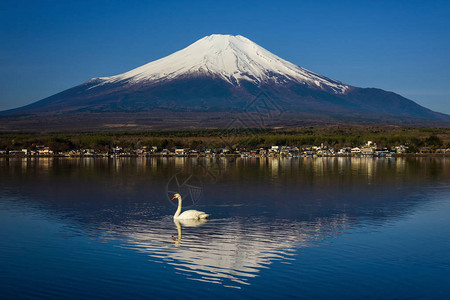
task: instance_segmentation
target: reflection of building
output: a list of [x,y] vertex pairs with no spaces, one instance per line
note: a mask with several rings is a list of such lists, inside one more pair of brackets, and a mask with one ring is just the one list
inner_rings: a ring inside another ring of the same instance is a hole
[[278,177],[280,166],[279,167],[280,160],[276,158],[274,158],[270,160],[271,164],[272,177]]
[[39,168],[40,168],[45,171],[48,171],[53,165],[54,160],[51,158],[41,158],[36,162],[38,162]]
[[184,157],[175,157],[174,160],[175,167],[178,169],[182,169],[185,166],[186,160]]

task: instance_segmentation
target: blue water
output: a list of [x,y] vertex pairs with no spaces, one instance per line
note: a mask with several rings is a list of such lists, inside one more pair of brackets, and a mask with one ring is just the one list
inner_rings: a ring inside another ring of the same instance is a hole
[[[231,159],[218,161],[202,159],[6,159],[0,160],[0,290],[2,299],[42,298],[132,298],[171,299],[177,297],[191,299],[201,297],[230,298],[340,298],[347,299],[376,298],[449,299],[450,293],[450,161],[444,158],[412,159],[319,158],[315,159]],[[212,214],[211,220],[203,223],[176,223],[172,218],[175,208],[169,197],[177,189],[183,196],[187,209],[201,210]]]

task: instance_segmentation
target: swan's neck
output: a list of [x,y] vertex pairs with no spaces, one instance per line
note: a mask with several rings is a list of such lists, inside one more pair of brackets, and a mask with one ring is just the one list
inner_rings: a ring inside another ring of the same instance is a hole
[[178,197],[178,207],[174,215],[174,218],[176,218],[180,215],[182,207],[182,201],[181,197]]

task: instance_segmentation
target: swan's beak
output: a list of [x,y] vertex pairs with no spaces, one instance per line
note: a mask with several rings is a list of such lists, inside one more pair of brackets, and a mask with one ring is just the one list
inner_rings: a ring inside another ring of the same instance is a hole
[[174,200],[176,197],[175,196],[170,200]]

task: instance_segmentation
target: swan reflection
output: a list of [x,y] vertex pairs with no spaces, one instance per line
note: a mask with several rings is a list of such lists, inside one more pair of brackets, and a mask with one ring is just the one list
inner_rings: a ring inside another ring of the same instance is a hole
[[187,227],[197,227],[209,221],[208,219],[173,219],[174,223],[177,229],[177,237],[172,236],[175,245],[177,246],[180,244],[182,237],[182,226]]
[[[145,253],[154,261],[163,262],[174,267],[176,271],[190,279],[211,282],[239,288],[243,285],[249,285],[248,279],[258,276],[262,269],[269,268],[274,261],[279,261],[283,263],[290,263],[296,250],[303,247],[311,246],[326,234],[335,231],[340,231],[348,226],[348,218],[344,215],[328,218],[323,218],[312,221],[277,220],[241,218],[202,220],[176,220],[150,221],[129,226],[127,232],[121,232],[127,244],[123,247]],[[173,225],[173,221],[177,229],[177,236],[173,236]],[[171,235],[173,240],[169,240]]]

